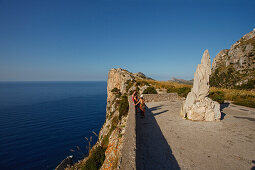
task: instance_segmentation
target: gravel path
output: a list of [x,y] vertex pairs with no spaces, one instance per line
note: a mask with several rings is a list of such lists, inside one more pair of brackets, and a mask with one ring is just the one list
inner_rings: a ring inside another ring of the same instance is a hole
[[234,105],[223,105],[222,110],[224,117],[222,121],[218,122],[204,122],[184,120],[178,115],[181,108],[181,100],[175,101],[153,102],[147,104],[148,108],[146,114],[146,118],[142,119],[139,114],[136,117],[136,169],[206,169],[228,169],[234,170],[255,168],[255,109],[248,108]]

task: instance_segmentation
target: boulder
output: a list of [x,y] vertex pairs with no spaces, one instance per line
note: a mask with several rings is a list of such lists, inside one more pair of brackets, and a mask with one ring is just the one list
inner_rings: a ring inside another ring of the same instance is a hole
[[187,97],[183,104],[181,111],[181,116],[188,119],[193,120],[211,121],[220,120],[221,116],[220,108],[220,104],[214,101],[213,101],[208,97],[209,93],[209,77],[211,73],[211,63],[210,56],[208,50],[205,50],[205,51],[202,57],[201,64],[198,64],[194,77],[193,87]]

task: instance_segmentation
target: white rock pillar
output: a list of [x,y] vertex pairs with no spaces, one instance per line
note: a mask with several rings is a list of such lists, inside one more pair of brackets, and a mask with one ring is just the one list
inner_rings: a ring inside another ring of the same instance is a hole
[[220,120],[221,116],[220,108],[220,104],[214,101],[213,101],[208,97],[209,93],[209,77],[211,73],[211,63],[210,56],[208,50],[205,50],[201,60],[201,64],[198,64],[194,77],[193,87],[187,97],[182,106],[181,113],[180,113],[183,118],[186,118],[192,120],[200,120],[211,121]]

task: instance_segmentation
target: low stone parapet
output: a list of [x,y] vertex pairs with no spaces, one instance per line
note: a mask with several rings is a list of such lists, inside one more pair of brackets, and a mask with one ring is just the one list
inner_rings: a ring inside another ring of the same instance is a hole
[[173,100],[180,99],[180,98],[177,93],[168,93],[166,94],[143,94],[145,101],[146,102],[155,102],[164,101],[168,101]]
[[129,110],[126,127],[125,129],[124,138],[123,147],[121,151],[121,154],[119,162],[120,164],[118,168],[117,169],[129,170],[133,170],[136,169],[136,127],[135,108],[131,97],[129,97]]

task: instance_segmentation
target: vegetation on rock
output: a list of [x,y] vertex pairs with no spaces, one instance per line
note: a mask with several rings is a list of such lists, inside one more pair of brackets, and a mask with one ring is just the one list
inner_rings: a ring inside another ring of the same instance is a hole
[[120,89],[119,89],[115,87],[116,88],[114,88],[110,91],[113,92],[116,96],[116,98],[119,98],[121,95]]
[[156,89],[152,86],[150,86],[146,88],[143,92],[143,94],[157,94],[157,93]]
[[104,150],[101,146],[97,146],[94,150],[92,150],[91,154],[87,161],[86,162],[86,163],[82,169],[85,170],[96,170],[100,169],[105,159],[105,148]]
[[145,80],[139,79],[137,82],[137,86],[150,86],[150,85],[147,81],[149,80]]
[[121,120],[122,116],[127,116],[129,108],[129,104],[127,95],[125,95],[121,96],[121,98],[119,108],[119,120]]
[[216,56],[213,61],[212,68],[212,73],[210,77],[210,85],[216,87],[224,88],[247,89],[255,89],[254,83],[255,81],[255,30],[254,30],[243,36],[240,40],[233,44],[229,50],[226,49],[219,52]]
[[117,126],[119,122],[119,120],[118,116],[114,116],[116,117],[113,117],[111,124],[111,129],[114,130]]
[[[210,86],[214,87],[225,88],[245,89],[255,89],[255,79],[249,79],[250,75],[255,75],[255,70],[249,70],[245,71],[250,73],[248,74],[240,74],[239,72],[235,71],[232,65],[227,66],[229,67],[223,67],[217,68],[214,72],[210,77]],[[237,85],[237,82],[240,82],[240,80],[243,80],[243,82],[241,85]],[[247,80],[247,82],[244,81]]]
[[183,88],[179,88],[177,92],[179,96],[183,97],[187,97],[188,94],[191,90],[191,88],[187,87],[181,87]]
[[247,89],[248,90],[255,89],[255,79],[253,80],[247,80],[249,81],[245,84],[239,85],[241,86],[236,86],[237,89]]
[[134,85],[135,81],[136,80],[128,80],[125,82],[126,86],[126,92],[128,92],[130,88]]
[[216,91],[214,92],[210,92],[209,94],[209,98],[210,98],[215,101],[216,101],[221,104],[224,103],[224,93],[221,91]]

